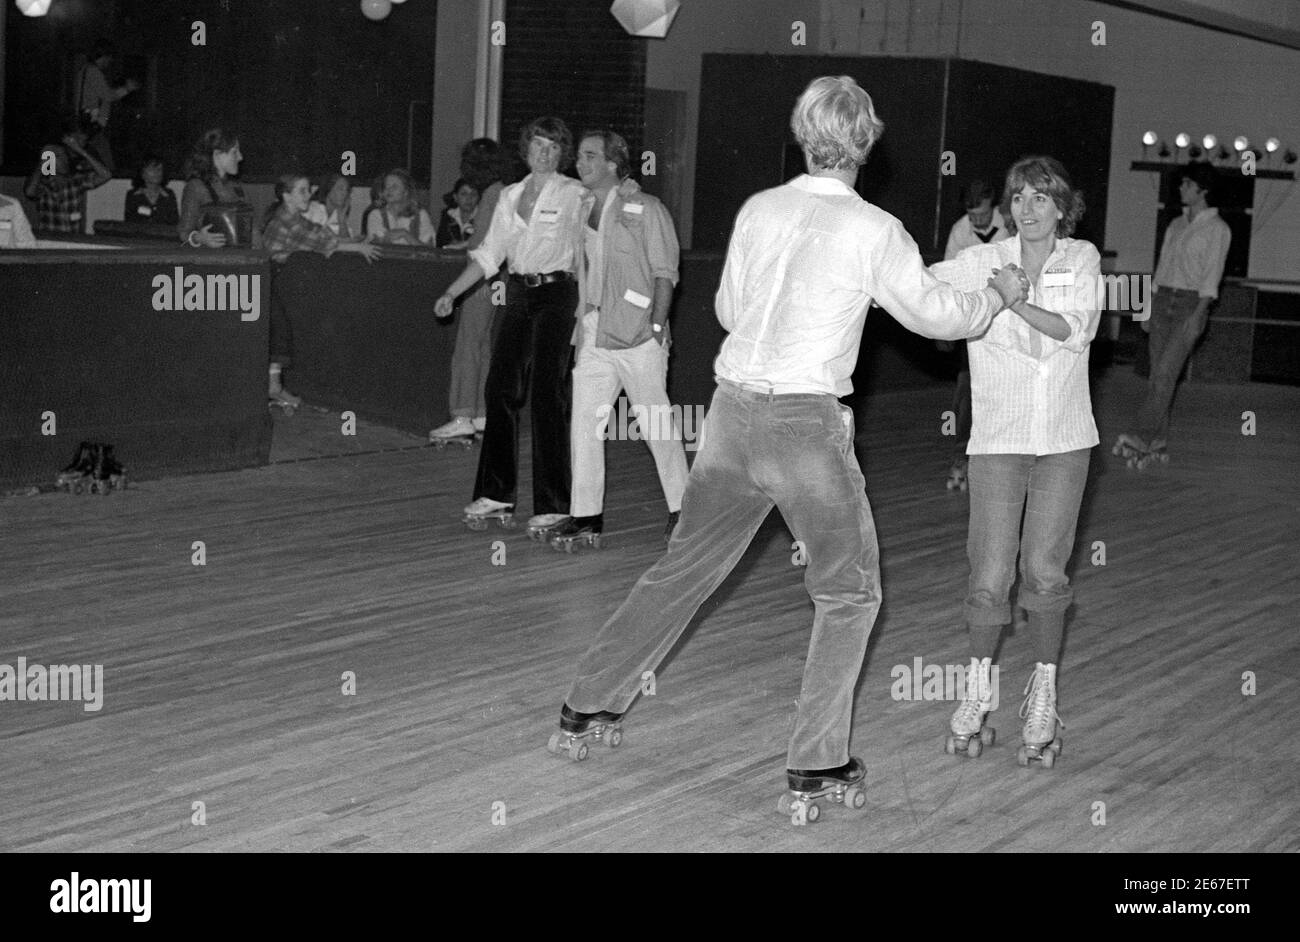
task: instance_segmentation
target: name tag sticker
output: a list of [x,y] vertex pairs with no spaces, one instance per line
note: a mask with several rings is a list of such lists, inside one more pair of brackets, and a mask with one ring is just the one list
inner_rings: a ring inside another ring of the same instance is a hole
[[559,216],[559,209],[537,209],[539,221],[546,223],[553,223],[557,221]]
[[624,295],[625,300],[638,307],[644,309],[650,306],[652,299],[641,294],[631,289],[627,289]]
[[623,206],[623,211],[628,213],[637,214],[643,214],[644,210],[643,204],[637,203],[625,203]]
[[1068,271],[1048,271],[1043,273],[1042,282],[1045,287],[1056,287],[1073,286],[1075,282],[1074,272]]
[[12,222],[8,220],[0,220],[0,231],[7,231],[12,229]]
[[152,216],[152,209],[147,206],[139,206],[137,211],[139,215],[144,216]]

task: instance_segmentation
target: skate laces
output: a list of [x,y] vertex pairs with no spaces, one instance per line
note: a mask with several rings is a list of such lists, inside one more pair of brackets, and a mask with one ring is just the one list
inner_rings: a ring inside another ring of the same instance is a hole
[[1041,668],[1036,668],[1025,689],[1025,698],[1019,712],[1019,717],[1025,720],[1028,726],[1045,726],[1052,720],[1063,730],[1065,725],[1056,710],[1056,698],[1055,685],[1046,681],[1047,671]]

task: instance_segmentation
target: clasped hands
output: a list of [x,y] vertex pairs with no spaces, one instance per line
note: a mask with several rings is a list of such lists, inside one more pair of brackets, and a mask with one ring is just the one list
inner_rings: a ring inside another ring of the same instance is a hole
[[1001,269],[993,269],[993,276],[989,278],[987,284],[997,290],[1004,302],[1004,306],[1010,308],[1028,299],[1031,284],[1026,273],[1014,263],[1009,263]]

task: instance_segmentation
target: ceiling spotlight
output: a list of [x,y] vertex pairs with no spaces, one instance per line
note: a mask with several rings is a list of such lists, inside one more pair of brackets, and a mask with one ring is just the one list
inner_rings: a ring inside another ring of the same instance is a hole
[[1146,131],[1142,137],[1142,142],[1144,146],[1150,146],[1157,143],[1158,137],[1154,131]]
[[16,5],[25,16],[32,17],[40,17],[46,15],[51,5],[51,0],[15,0]]
[[1240,136],[1234,137],[1233,146],[1236,151],[1241,152],[1245,150],[1249,145],[1248,139],[1244,136]]
[[1271,137],[1266,141],[1265,148],[1270,154],[1278,150],[1280,146],[1280,141],[1275,137]]
[[1181,132],[1176,135],[1175,142],[1176,146],[1181,149],[1187,147],[1190,142],[1190,136],[1186,133]]
[[1218,140],[1216,136],[1212,134],[1205,134],[1202,140],[1203,146],[1207,152],[1212,151],[1218,143]]

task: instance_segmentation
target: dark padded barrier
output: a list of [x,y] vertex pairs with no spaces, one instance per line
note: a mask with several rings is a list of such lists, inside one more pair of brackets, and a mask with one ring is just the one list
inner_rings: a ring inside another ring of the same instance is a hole
[[[0,254],[0,298],[4,298],[4,342],[0,346],[0,487],[49,484],[73,456],[81,439],[111,443],[132,480],[186,472],[234,469],[267,463],[272,429],[266,403],[269,290],[268,266],[262,254],[184,252],[168,249],[6,251]],[[258,320],[249,321],[233,310],[154,310],[155,277],[174,279],[177,266],[184,276],[230,275],[254,278],[243,283],[258,290]],[[45,413],[53,413],[55,435],[42,434]]]
[[[386,248],[386,258],[369,265],[357,256],[324,257],[295,252],[280,270],[275,285],[293,324],[294,356],[285,384],[309,401],[360,415],[420,435],[449,419],[447,398],[450,364],[455,342],[456,318],[443,322],[433,318],[433,303],[463,268],[464,257],[426,250]],[[670,400],[679,405],[708,405],[714,388],[713,363],[725,335],[715,316],[713,304],[724,260],[720,253],[686,253],[671,318],[672,344],[669,381]],[[929,341],[908,332],[877,308],[869,315],[854,385],[857,393],[926,387],[952,378],[951,364]]]
[[278,272],[274,288],[287,308],[293,331],[293,363],[285,375],[288,388],[312,402],[360,415],[419,435],[449,419],[447,395],[458,313],[446,322],[434,317],[434,302],[464,268],[466,258],[424,249],[385,247],[385,258],[370,264],[356,255],[336,255],[329,259],[309,253],[294,253]]

